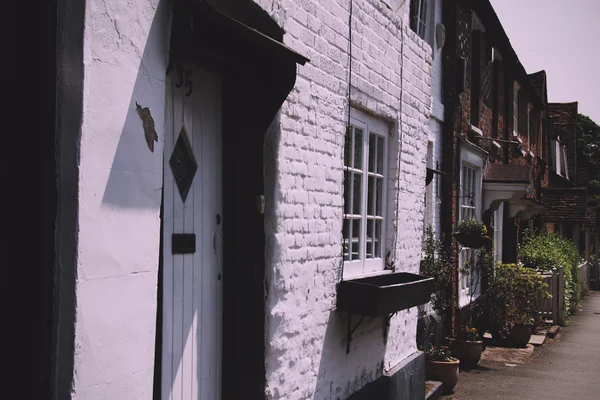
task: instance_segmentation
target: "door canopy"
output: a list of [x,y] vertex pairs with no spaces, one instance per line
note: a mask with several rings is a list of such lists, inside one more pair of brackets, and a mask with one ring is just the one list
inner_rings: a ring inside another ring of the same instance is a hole
[[201,0],[175,0],[170,51],[171,59],[182,59],[218,72],[224,76],[224,91],[228,94],[224,100],[232,103],[239,112],[238,118],[243,118],[248,134],[262,134],[268,128],[283,102],[295,84],[297,63],[303,65],[309,60],[282,43],[283,31],[258,5],[251,1],[219,2],[219,9]]

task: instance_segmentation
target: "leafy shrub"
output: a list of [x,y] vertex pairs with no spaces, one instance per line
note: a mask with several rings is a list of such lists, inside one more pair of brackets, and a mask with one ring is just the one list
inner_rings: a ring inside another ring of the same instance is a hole
[[565,279],[565,289],[564,304],[565,310],[569,315],[574,313],[581,299],[581,287],[578,268],[579,260],[579,254],[576,246],[572,241],[556,233],[550,233],[542,231],[534,232],[527,230],[525,233],[522,245],[520,245],[519,254],[520,260],[525,267],[533,268],[543,273],[550,272],[554,267],[563,266]]
[[426,350],[430,345],[430,343],[440,343],[444,335],[439,331],[444,329],[444,321],[448,310],[451,304],[450,291],[450,284],[452,281],[452,263],[448,253],[443,245],[443,238],[437,239],[434,234],[432,226],[428,226],[423,241],[422,257],[420,265],[420,274],[426,276],[433,278],[433,293],[428,304],[424,305],[418,307],[419,317],[419,325],[417,333],[417,345],[420,350]]
[[443,246],[443,238],[437,239],[434,234],[433,229],[430,224],[426,230],[425,236],[423,240],[423,246],[422,257],[420,265],[420,273],[425,276],[432,277],[434,281],[433,286],[432,308],[443,316],[451,304],[448,295],[448,291],[452,278],[452,263],[448,253]]
[[521,324],[528,325],[534,323],[537,313],[537,307],[538,293],[544,293],[547,297],[547,285],[542,277],[533,269],[514,264],[498,264],[495,269],[495,273],[490,281],[490,286],[488,292],[490,309],[489,313],[492,330],[506,337],[514,325]]

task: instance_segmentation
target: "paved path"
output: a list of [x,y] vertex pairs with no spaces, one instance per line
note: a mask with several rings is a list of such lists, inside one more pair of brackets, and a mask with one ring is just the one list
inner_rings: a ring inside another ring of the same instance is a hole
[[562,328],[559,338],[536,350],[536,355],[529,364],[520,364],[514,367],[508,367],[501,363],[487,362],[482,361],[477,369],[467,372],[461,372],[458,384],[454,390],[454,394],[442,397],[444,399],[470,400],[513,399],[558,400],[585,399],[600,400],[600,292],[591,292],[590,297],[580,306],[581,310],[571,320],[570,326]]

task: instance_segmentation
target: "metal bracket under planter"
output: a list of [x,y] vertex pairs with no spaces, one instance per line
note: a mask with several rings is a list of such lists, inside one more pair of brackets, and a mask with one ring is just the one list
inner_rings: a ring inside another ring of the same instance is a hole
[[[389,274],[341,281],[338,285],[337,292],[337,310],[348,312],[348,322],[346,351],[348,355],[353,333],[363,320],[365,316],[372,317],[380,317],[385,316],[387,324],[392,315],[398,311],[429,302],[433,288],[433,278],[407,273],[395,273]],[[351,314],[357,314],[362,316],[355,326],[351,327]]]
[[429,302],[433,289],[433,278],[402,272],[356,279],[344,280],[338,284],[337,293],[337,310],[372,317],[380,317]]

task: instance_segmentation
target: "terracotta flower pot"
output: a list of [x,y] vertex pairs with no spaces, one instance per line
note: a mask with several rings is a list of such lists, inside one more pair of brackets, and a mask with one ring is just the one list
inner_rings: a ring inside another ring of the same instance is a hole
[[515,324],[517,325],[513,326],[507,338],[508,342],[515,347],[526,347],[529,342],[532,333],[531,330],[531,325]]
[[460,365],[461,369],[469,369],[473,368],[477,366],[480,360],[483,349],[483,341],[474,341],[455,339],[451,339],[451,350],[453,356],[460,360]]
[[426,379],[443,382],[443,390],[445,394],[451,393],[457,382],[459,374],[459,367],[460,361],[457,359],[453,361],[438,361],[426,360]]

